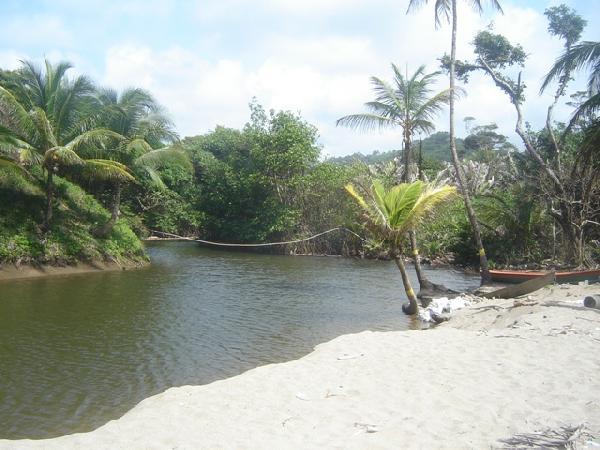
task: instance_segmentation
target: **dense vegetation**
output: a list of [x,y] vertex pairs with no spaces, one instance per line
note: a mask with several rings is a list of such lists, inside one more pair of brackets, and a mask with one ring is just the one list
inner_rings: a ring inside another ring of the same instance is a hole
[[[379,237],[345,187],[350,183],[364,188],[361,195],[367,196],[375,179],[387,193],[396,185],[420,180],[456,186],[461,194],[419,226],[399,232],[410,235],[412,250],[427,259],[439,258],[467,265],[565,264],[572,266],[594,265],[600,261],[600,196],[598,92],[600,87],[599,42],[578,42],[586,22],[567,6],[548,8],[549,32],[564,42],[564,51],[554,66],[548,62],[548,76],[542,87],[556,90],[544,129],[534,130],[527,125],[521,107],[526,100],[525,87],[511,69],[524,65],[527,55],[523,48],[488,30],[480,32],[473,41],[475,61],[461,61],[453,55],[440,57],[441,68],[468,85],[469,74],[480,70],[499,88],[514,107],[516,128],[525,150],[520,152],[494,124],[480,123],[473,116],[465,119],[466,138],[457,138],[455,130],[434,132],[431,120],[446,104],[454,102],[449,90],[430,93],[429,82],[443,73],[426,74],[422,66],[408,79],[393,66],[393,83],[373,76],[375,100],[365,105],[368,112],[345,116],[337,122],[362,129],[392,125],[399,130],[398,150],[323,160],[318,142],[318,129],[289,111],[266,111],[254,100],[250,105],[250,118],[242,130],[219,127],[206,134],[179,139],[165,113],[148,92],[133,88],[120,93],[96,86],[84,76],[69,78],[69,64],[47,62],[43,70],[26,61],[17,71],[0,71],[0,262],[72,262],[76,260],[142,258],[143,252],[139,238],[160,231],[218,241],[247,243],[301,239],[338,226],[351,230],[367,240],[341,230],[319,238],[269,250],[291,253],[318,253],[379,256],[389,255],[389,243]],[[589,90],[572,94],[573,117],[569,123],[554,122],[553,106],[568,94],[569,82],[577,69],[589,73]],[[445,11],[452,16],[452,0]]]

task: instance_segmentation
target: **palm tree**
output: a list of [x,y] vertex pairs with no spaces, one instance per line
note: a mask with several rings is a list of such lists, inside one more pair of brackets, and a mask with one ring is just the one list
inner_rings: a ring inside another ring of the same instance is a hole
[[98,236],[105,236],[111,231],[120,214],[121,195],[124,183],[134,181],[134,175],[139,177],[147,176],[155,187],[159,189],[166,188],[159,174],[159,168],[166,166],[178,166],[190,171],[192,167],[190,161],[182,151],[173,146],[164,147],[166,143],[174,143],[178,139],[171,122],[150,93],[141,89],[130,88],[123,91],[120,95],[112,89],[101,89],[96,93],[100,108],[96,123],[124,137],[118,146],[93,149],[95,156],[102,156],[111,160],[123,170],[115,170],[111,167],[106,167],[106,160],[93,160],[93,171],[88,172],[90,178],[96,177],[110,183],[114,189],[110,208],[111,216],[108,222],[95,231]]
[[[443,18],[452,22],[450,66],[449,72],[451,97],[449,102],[450,116],[449,132],[450,136],[450,147],[453,163],[456,173],[461,193],[463,197],[468,217],[472,228],[475,241],[479,249],[479,253],[481,273],[481,279],[482,285],[491,281],[491,276],[489,272],[488,263],[481,237],[481,233],[469,194],[466,188],[465,178],[460,165],[456,148],[454,123],[456,90],[455,84],[456,70],[456,46],[457,24],[457,0],[435,0],[435,18],[436,26],[440,25]],[[428,3],[429,0],[410,0],[408,12]],[[483,9],[482,4],[482,0],[470,0],[470,4],[477,12],[482,13]],[[491,6],[501,12],[503,11],[498,0],[489,0]]]
[[375,101],[365,103],[366,108],[371,112],[345,116],[337,120],[336,124],[366,131],[377,129],[401,127],[403,132],[404,162],[403,182],[409,182],[409,171],[412,137],[415,132],[430,133],[435,129],[432,120],[449,101],[450,90],[444,90],[432,96],[431,86],[440,72],[435,72],[426,74],[424,65],[420,66],[408,79],[396,65],[391,64],[394,75],[393,85],[377,77],[371,77],[371,82],[376,95]]
[[[391,128],[400,127],[403,132],[403,171],[401,181],[405,183],[410,182],[410,175],[412,143],[412,137],[414,133],[431,133],[435,128],[432,120],[449,101],[450,90],[444,90],[432,96],[431,86],[440,72],[426,73],[424,64],[420,66],[410,77],[404,75],[396,65],[392,64],[394,75],[393,85],[377,77],[372,77],[371,81],[376,95],[375,101],[365,103],[366,108],[371,112],[345,116],[337,120],[336,124],[369,131],[375,128]],[[421,291],[432,291],[436,288],[445,290],[444,286],[436,286],[428,280],[422,271],[417,246],[416,235],[414,231],[410,231],[409,235],[414,263]]]
[[[66,73],[72,66],[65,62],[53,65],[46,60],[44,73],[29,61],[24,61],[22,66],[16,73],[16,82],[7,85],[10,89],[0,86],[0,133],[0,153],[12,156],[12,160],[22,166],[40,166],[45,172],[46,205],[42,230],[47,231],[51,223],[53,215],[54,187],[54,177],[60,170],[74,166],[83,166],[86,162],[77,154],[86,147],[103,146],[121,139],[120,134],[104,129],[86,127],[94,104],[92,83],[85,77],[81,76],[71,80],[66,77]],[[112,170],[118,170],[119,166],[114,166]]]
[[567,49],[557,60],[546,76],[542,86],[541,91],[545,90],[551,82],[582,68],[589,68],[591,69],[588,79],[588,92],[589,98],[577,108],[569,124],[569,128],[582,117],[592,115],[600,110],[600,42],[588,41],[584,41]]
[[359,191],[351,184],[346,185],[346,189],[357,202],[365,213],[365,217],[372,233],[387,244],[391,255],[400,271],[405,291],[409,301],[409,305],[403,305],[403,311],[407,314],[416,314],[418,310],[417,299],[409,281],[403,259],[406,234],[423,223],[423,219],[434,211],[439,204],[451,198],[456,192],[455,188],[446,185],[436,186],[419,181],[397,185],[387,191],[380,181],[374,181],[370,188]]

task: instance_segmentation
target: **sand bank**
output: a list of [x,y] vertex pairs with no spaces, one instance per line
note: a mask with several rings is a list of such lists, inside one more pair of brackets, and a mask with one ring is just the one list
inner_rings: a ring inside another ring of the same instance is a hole
[[137,261],[112,262],[98,261],[84,263],[82,262],[72,265],[59,266],[51,265],[42,265],[36,266],[25,264],[17,266],[10,264],[0,264],[0,281],[34,278],[61,275],[67,275],[96,272],[105,271],[114,271],[134,269],[146,266],[148,263]]
[[447,323],[428,331],[368,332],[343,336],[318,346],[315,351],[300,360],[256,368],[236,377],[206,385],[174,388],[143,401],[117,421],[112,421],[92,432],[39,441],[0,441],[0,448],[88,449],[93,448],[129,449],[268,448],[428,448],[503,448],[502,440],[518,434],[585,424],[584,433],[577,438],[591,449],[600,439],[600,311],[581,306],[583,296],[600,291],[600,285],[586,287],[548,287],[531,296],[536,305],[513,307],[513,301],[488,301],[460,311]]

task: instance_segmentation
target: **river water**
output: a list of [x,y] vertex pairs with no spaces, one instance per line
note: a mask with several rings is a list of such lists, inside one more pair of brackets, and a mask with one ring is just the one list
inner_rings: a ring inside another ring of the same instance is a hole
[[[0,283],[0,438],[42,438],[91,430],[119,417],[143,399],[173,386],[202,384],[239,374],[256,366],[298,358],[312,351],[314,346],[343,334],[371,330],[403,330],[415,325],[401,312],[401,301],[404,297],[400,276],[393,263],[330,257],[294,257],[231,252],[202,248],[191,242],[159,242],[149,245],[152,266],[139,270],[73,275]],[[456,289],[475,287],[479,279],[451,270],[429,270],[431,280]]]

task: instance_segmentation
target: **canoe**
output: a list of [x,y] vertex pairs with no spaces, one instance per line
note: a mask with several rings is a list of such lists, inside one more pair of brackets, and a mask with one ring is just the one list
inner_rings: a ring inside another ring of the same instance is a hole
[[[489,270],[493,281],[509,283],[519,283],[544,276],[548,272],[542,271],[529,271]],[[556,272],[555,276],[557,283],[575,283],[588,280],[587,281],[592,283],[596,282],[600,282],[600,269],[592,269],[594,270],[578,271],[570,271]]]

